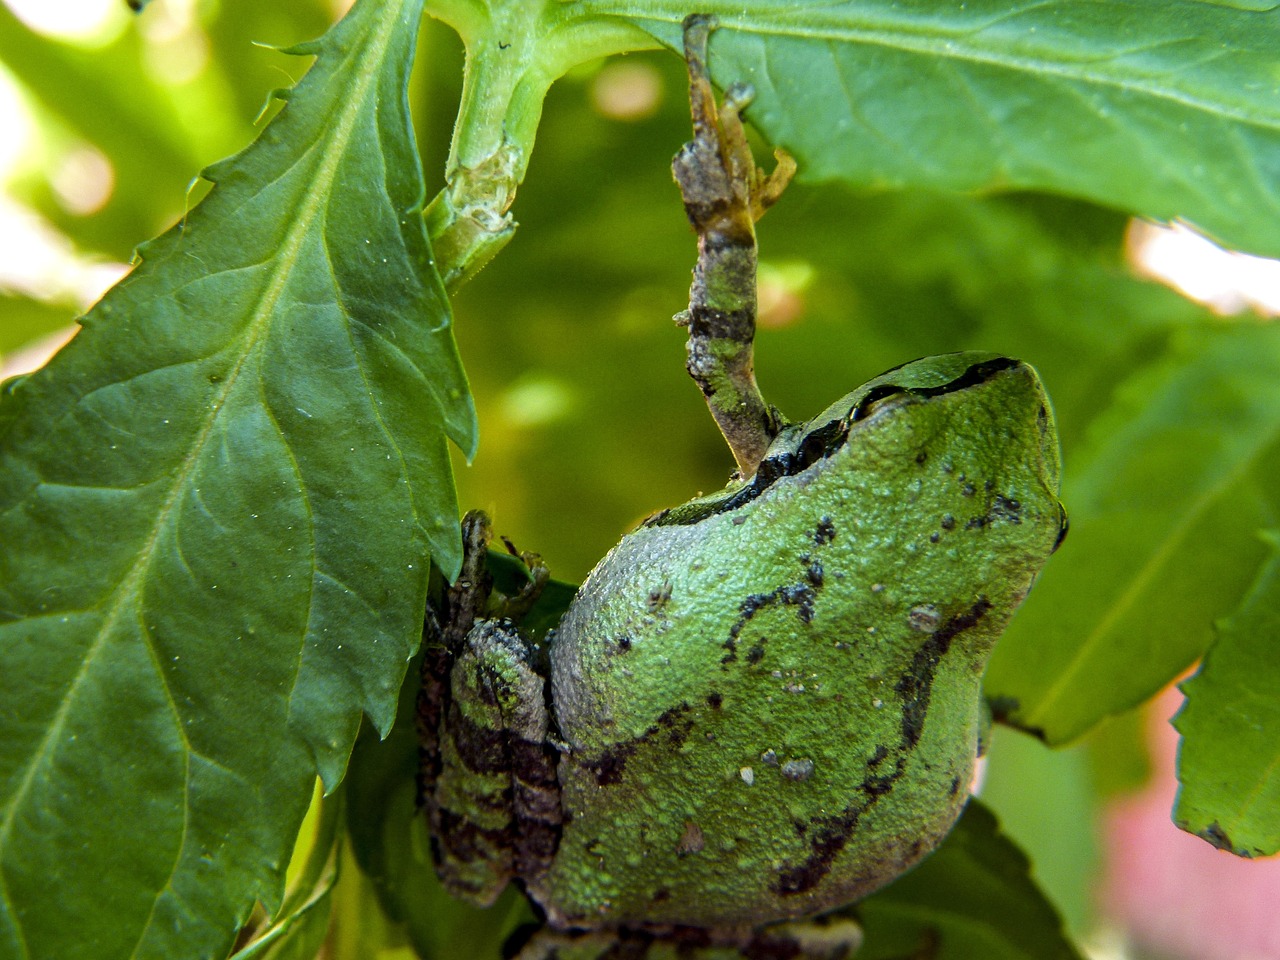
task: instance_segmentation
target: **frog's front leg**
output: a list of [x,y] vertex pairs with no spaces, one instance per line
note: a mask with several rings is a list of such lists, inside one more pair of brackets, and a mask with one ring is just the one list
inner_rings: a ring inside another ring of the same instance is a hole
[[441,771],[440,735],[449,699],[449,680],[455,657],[465,647],[467,635],[477,620],[484,616],[494,584],[487,567],[486,557],[492,534],[489,518],[483,511],[469,511],[462,521],[463,564],[456,580],[444,588],[437,602],[428,603],[425,616],[422,658],[420,668],[420,686],[417,699],[416,726],[419,742],[418,804],[430,808],[433,791]]
[[779,923],[757,930],[727,930],[688,928],[603,930],[575,933],[543,929],[538,931],[516,955],[515,960],[742,960],[746,958],[766,958],[770,960],[851,960],[862,943],[862,928],[853,920],[838,914],[816,919]]
[[484,907],[492,903],[512,878],[537,878],[554,856],[559,834],[561,814],[555,752],[547,742],[548,718],[544,697],[544,680],[530,665],[530,650],[510,620],[476,622],[452,666],[449,700],[440,734],[440,771],[427,800],[433,835],[433,852],[441,879],[453,894]]

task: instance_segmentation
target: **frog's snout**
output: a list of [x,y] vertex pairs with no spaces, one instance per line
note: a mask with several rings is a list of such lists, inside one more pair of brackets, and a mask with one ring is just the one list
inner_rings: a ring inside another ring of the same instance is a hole
[[1069,519],[1064,505],[1059,500],[1058,504],[1059,514],[1059,531],[1053,546],[1050,551],[1051,554],[1057,551],[1064,541],[1069,531]]

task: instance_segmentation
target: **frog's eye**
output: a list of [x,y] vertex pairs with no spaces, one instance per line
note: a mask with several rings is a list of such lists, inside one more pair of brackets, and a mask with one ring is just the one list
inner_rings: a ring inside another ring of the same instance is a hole
[[908,393],[901,387],[890,384],[882,384],[873,389],[854,407],[849,416],[849,423],[864,420],[875,413],[888,407],[897,406]]

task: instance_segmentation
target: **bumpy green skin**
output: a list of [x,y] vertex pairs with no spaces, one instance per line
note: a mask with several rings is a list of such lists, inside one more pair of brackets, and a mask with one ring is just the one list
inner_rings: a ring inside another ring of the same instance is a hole
[[1063,534],[1065,518],[1058,499],[1059,450],[1048,403],[1035,372],[1024,364],[978,353],[918,360],[869,382],[808,423],[787,428],[774,443],[756,479],[659,515],[622,540],[590,575],[558,630],[552,646],[552,702],[558,729],[570,748],[557,768],[566,818],[556,854],[545,874],[525,879],[555,927],[685,925],[707,928],[749,927],[817,913],[861,898],[907,869],[942,840],[967,800],[982,717],[980,681],[989,651]]

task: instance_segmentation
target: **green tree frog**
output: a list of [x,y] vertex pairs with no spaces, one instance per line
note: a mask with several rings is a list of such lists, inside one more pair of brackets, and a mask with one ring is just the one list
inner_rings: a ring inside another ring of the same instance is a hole
[[453,893],[484,905],[515,880],[544,914],[547,926],[520,957],[844,957],[858,946],[857,925],[825,914],[865,896],[906,871],[941,841],[967,801],[984,720],[980,678],[993,645],[1067,529],[1058,493],[1058,442],[1048,400],[1031,366],[993,354],[961,353],[914,361],[867,382],[808,422],[782,427],[754,473],[719,491],[657,514],[622,539],[589,576],[543,649],[525,643],[511,619],[485,619],[484,520],[469,517],[469,564],[438,629],[423,699],[424,789],[440,876]]

